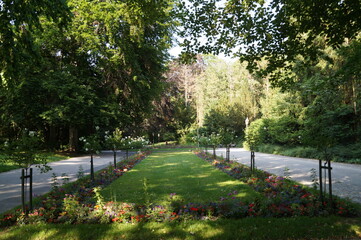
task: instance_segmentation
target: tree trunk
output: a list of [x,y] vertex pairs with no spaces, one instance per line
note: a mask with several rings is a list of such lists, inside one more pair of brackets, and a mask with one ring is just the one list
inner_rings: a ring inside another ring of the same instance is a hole
[[57,143],[58,133],[57,128],[54,126],[49,126],[49,133],[48,146],[52,149],[57,149],[59,147]]
[[78,151],[78,143],[79,139],[78,138],[78,129],[76,127],[72,126],[70,126],[69,129],[69,150],[72,151]]

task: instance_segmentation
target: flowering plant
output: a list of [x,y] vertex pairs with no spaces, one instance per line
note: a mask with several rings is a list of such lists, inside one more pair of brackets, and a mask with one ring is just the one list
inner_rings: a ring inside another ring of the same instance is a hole
[[116,129],[115,129],[111,135],[109,135],[109,131],[106,131],[105,134],[105,142],[107,146],[108,147],[109,147],[114,151],[118,148],[122,147],[121,146],[122,138],[122,130],[121,132],[118,128]]
[[99,136],[96,134],[94,134],[87,137],[88,138],[82,137],[78,139],[82,142],[83,142],[83,150],[86,152],[94,154],[98,154],[100,152],[101,148],[101,144]]
[[126,149],[124,150],[133,149],[138,149],[142,148],[146,145],[149,144],[149,141],[142,137],[135,137],[133,138],[128,136],[123,138],[122,138],[120,142],[121,149]]
[[[213,160],[215,159],[209,157],[207,153],[198,152],[197,155],[222,171],[248,184],[263,195],[263,199],[259,199],[255,202],[248,205],[247,216],[274,216],[272,217],[297,216],[303,215],[308,216],[318,216],[328,214],[324,206],[329,205],[326,203],[321,203],[317,194],[307,188],[300,185],[294,182],[289,179],[273,175],[261,170],[251,171],[250,168],[237,162],[232,161],[228,162],[221,159]],[[339,199],[334,202],[334,211],[337,215],[346,216],[350,216],[357,215],[357,212],[353,206]],[[246,207],[244,206],[239,206],[239,210]]]
[[212,145],[214,147],[219,146],[217,145],[221,144],[222,139],[220,134],[217,134],[213,132],[209,137],[209,141],[210,145]]

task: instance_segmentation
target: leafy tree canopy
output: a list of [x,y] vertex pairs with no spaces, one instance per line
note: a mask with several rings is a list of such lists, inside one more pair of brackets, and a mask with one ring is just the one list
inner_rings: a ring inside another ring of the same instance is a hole
[[[282,0],[265,1],[261,0],[239,1],[229,0],[225,1],[215,0],[191,0],[183,2],[180,6],[180,18],[184,26],[180,34],[186,38],[183,43],[185,50],[189,52],[218,53],[223,52],[230,55],[233,51],[234,56],[247,61],[251,69],[258,69],[257,62],[263,59],[268,61],[267,68],[262,70],[263,74],[273,73],[272,79],[275,83],[282,73],[279,69],[290,69],[294,60],[299,55],[303,55],[309,61],[315,60],[320,54],[317,44],[319,35],[329,46],[338,47],[347,39],[353,39],[359,34],[361,27],[361,4],[359,0],[347,0],[343,1],[333,0],[312,1]],[[200,37],[206,41],[199,41]]]

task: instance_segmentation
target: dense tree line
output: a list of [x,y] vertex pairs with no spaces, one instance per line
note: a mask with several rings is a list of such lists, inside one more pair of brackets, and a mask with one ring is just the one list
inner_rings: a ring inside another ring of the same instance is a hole
[[[180,18],[184,26],[182,34],[185,38],[183,45],[186,52],[223,53],[237,57],[246,63],[248,68],[256,78],[268,79],[274,89],[263,89],[263,96],[260,102],[261,119],[251,123],[251,128],[260,135],[263,143],[271,143],[295,145],[310,145],[322,151],[340,146],[357,145],[360,141],[361,132],[360,93],[361,89],[360,64],[361,2],[352,0],[346,1],[327,0],[323,1],[304,1],[284,0],[262,1],[192,1],[184,2],[180,10],[184,13]],[[199,41],[201,35],[205,40]]]
[[[11,1],[1,1],[0,92],[0,137],[4,139],[17,138],[25,128],[37,131],[42,134],[48,146],[57,148],[65,143],[72,149],[76,149],[79,136],[91,134],[98,125],[104,130],[119,128],[128,133],[146,133],[151,140],[189,139],[193,135],[203,133],[226,132],[243,137],[247,118],[251,123],[250,129],[256,129],[265,143],[296,145],[309,145],[320,148],[359,143],[361,134],[360,91],[361,11],[360,2],[355,0],[342,1],[326,0],[321,2],[288,0],[260,1],[219,1],[215,0],[199,1],[159,1],[70,1],[39,1],[30,4]],[[192,64],[185,65],[180,61],[174,61],[166,65],[167,55],[176,21],[184,38],[183,45],[186,52],[195,58]],[[238,58],[241,62],[227,63],[209,55],[198,55],[211,53],[217,54],[222,52]]]
[[41,133],[45,139],[48,147],[57,148],[67,144],[70,150],[78,149],[78,136],[91,134],[95,126],[100,126],[104,131],[118,127],[130,133],[142,122],[151,108],[151,103],[159,94],[163,87],[162,74],[165,68],[173,23],[171,18],[172,2],[168,1],[83,1],[39,1],[26,3],[21,1],[1,1],[1,25],[0,86],[0,137],[4,139],[16,139],[25,128]]

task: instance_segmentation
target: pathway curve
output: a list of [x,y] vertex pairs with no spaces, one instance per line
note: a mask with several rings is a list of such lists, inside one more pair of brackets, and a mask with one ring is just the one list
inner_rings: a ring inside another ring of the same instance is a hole
[[[255,166],[258,168],[279,176],[284,176],[285,168],[289,168],[288,172],[292,180],[294,180],[305,185],[312,186],[311,171],[312,167],[317,170],[317,177],[318,175],[318,168],[319,164],[318,160],[283,156],[255,152]],[[333,194],[337,195],[344,198],[348,198],[355,202],[361,203],[361,165],[340,163],[331,162],[332,174]],[[231,148],[230,155],[231,159],[246,165],[250,166],[250,152],[242,148]],[[226,156],[226,148],[220,148],[215,151],[218,156]],[[212,149],[207,152],[213,153]]]
[[[33,168],[33,195],[41,195],[51,190],[51,185],[53,182],[53,173],[56,174],[58,182],[62,184],[62,174],[66,173],[70,181],[76,181],[80,165],[83,169],[84,175],[90,175],[90,156],[83,156],[55,162],[47,164],[53,169],[46,173],[41,173],[37,167]],[[17,206],[21,204],[21,182],[20,178],[21,174],[21,169],[7,171],[9,172],[0,173],[0,213]],[[106,167],[113,163],[114,159],[112,151],[103,151],[100,155],[94,156],[94,171],[96,171]],[[122,152],[117,152],[117,162],[123,159],[126,154]],[[129,152],[129,156],[134,153]]]

